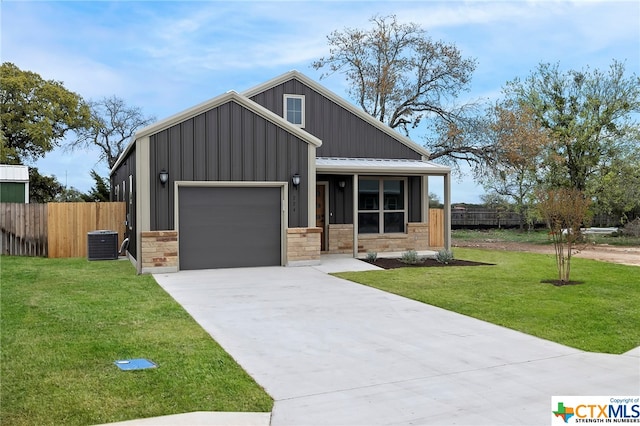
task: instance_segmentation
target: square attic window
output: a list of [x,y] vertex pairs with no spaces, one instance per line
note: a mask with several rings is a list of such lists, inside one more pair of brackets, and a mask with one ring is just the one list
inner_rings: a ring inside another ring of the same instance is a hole
[[304,95],[300,95],[284,94],[284,118],[289,122],[299,127],[304,128],[305,126],[305,99]]

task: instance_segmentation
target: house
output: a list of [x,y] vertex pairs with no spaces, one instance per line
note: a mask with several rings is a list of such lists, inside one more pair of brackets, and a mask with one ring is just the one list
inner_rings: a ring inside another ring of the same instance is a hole
[[29,203],[29,176],[28,167],[23,165],[10,165],[0,164],[0,202],[13,203]]
[[291,71],[242,93],[230,91],[138,131],[111,171],[112,200],[127,202],[127,223],[128,253],[140,273],[229,267],[277,265],[296,265],[319,263],[321,253],[357,253],[429,249],[428,198],[428,176],[444,176],[444,248],[450,248],[450,168],[426,161],[426,150],[299,72]]

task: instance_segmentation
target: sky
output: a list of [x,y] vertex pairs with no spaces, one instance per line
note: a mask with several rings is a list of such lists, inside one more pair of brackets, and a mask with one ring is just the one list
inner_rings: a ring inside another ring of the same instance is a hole
[[[338,73],[320,81],[321,72],[310,67],[312,62],[328,54],[327,36],[330,32],[347,28],[369,28],[371,16],[395,14],[402,23],[418,23],[433,39],[455,44],[465,58],[476,58],[477,64],[469,90],[460,96],[459,102],[481,99],[497,101],[505,83],[516,78],[525,78],[541,63],[558,63],[561,70],[608,69],[613,60],[626,61],[627,75],[640,74],[640,1],[389,1],[381,2],[359,1],[159,1],[21,1],[1,0],[0,5],[1,60],[62,83],[89,101],[115,95],[131,106],[141,107],[143,114],[162,119],[231,90],[241,92],[295,68],[350,101],[345,77]],[[62,184],[86,192],[94,185],[88,171],[95,169],[103,176],[109,176],[106,164],[98,162],[99,153],[94,150],[71,151],[58,148],[35,163],[41,174],[55,175]],[[468,173],[452,183],[452,202],[478,203],[484,191]],[[420,135],[412,135],[413,140],[421,145]],[[434,192],[441,197],[436,183]]]

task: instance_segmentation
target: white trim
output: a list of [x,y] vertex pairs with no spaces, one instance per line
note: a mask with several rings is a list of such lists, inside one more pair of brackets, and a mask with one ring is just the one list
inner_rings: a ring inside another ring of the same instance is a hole
[[174,227],[177,232],[178,256],[178,263],[177,270],[180,270],[180,254],[179,249],[180,245],[179,214],[179,193],[180,187],[222,187],[226,188],[243,187],[277,187],[281,188],[280,194],[281,198],[281,249],[280,264],[284,267],[287,263],[287,246],[288,202],[286,194],[288,194],[288,182],[265,182],[243,181],[174,181]]
[[[150,167],[151,162],[150,153],[150,138],[147,136],[140,139],[136,147],[136,181],[136,195],[135,199],[136,219],[136,247],[137,269],[138,274],[142,272],[142,232],[146,231],[150,231],[151,201],[150,192],[151,194]],[[123,196],[126,191],[123,187]]]
[[377,128],[421,155],[428,157],[429,153],[427,150],[365,112],[331,91],[298,71],[292,70],[264,83],[242,92],[243,95],[249,98],[288,81],[292,79],[295,79],[306,85],[330,100],[351,112],[371,125]]
[[[295,126],[301,128],[305,128],[305,95],[291,94],[283,94],[283,119],[284,119]],[[301,100],[301,123],[296,123],[289,121],[287,117],[288,115],[288,108],[287,103],[288,99],[297,99]]]
[[444,201],[443,199],[444,207],[444,248],[450,251],[451,247],[451,174],[446,174],[444,177]]
[[358,212],[359,190],[359,177],[356,172],[353,176],[353,257],[358,257],[358,234],[357,230],[359,226],[358,219]]
[[308,170],[308,174],[307,178],[308,182],[308,186],[307,190],[308,196],[307,211],[308,209],[307,220],[307,227],[315,226],[315,198],[316,174],[316,168],[315,164],[316,156],[316,147],[312,145],[308,145],[308,156],[307,160]]
[[421,221],[424,223],[428,222],[429,214],[429,187],[428,176],[422,176],[421,179]]

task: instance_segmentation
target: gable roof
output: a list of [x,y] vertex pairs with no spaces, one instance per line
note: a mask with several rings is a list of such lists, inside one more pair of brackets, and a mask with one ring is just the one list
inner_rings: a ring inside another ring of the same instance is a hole
[[135,145],[137,139],[155,134],[160,132],[212,109],[230,102],[234,102],[244,107],[313,146],[318,147],[322,145],[321,140],[300,128],[290,123],[283,118],[246,97],[234,91],[233,90],[180,112],[164,119],[158,121],[136,132],[131,141],[112,168],[111,172],[115,171],[123,160]]
[[430,155],[429,151],[419,145],[409,138],[402,135],[385,124],[318,83],[296,70],[292,70],[243,92],[242,95],[248,98],[254,96],[293,79],[297,80],[309,87],[360,118],[369,124],[377,128],[422,156],[426,158]]

